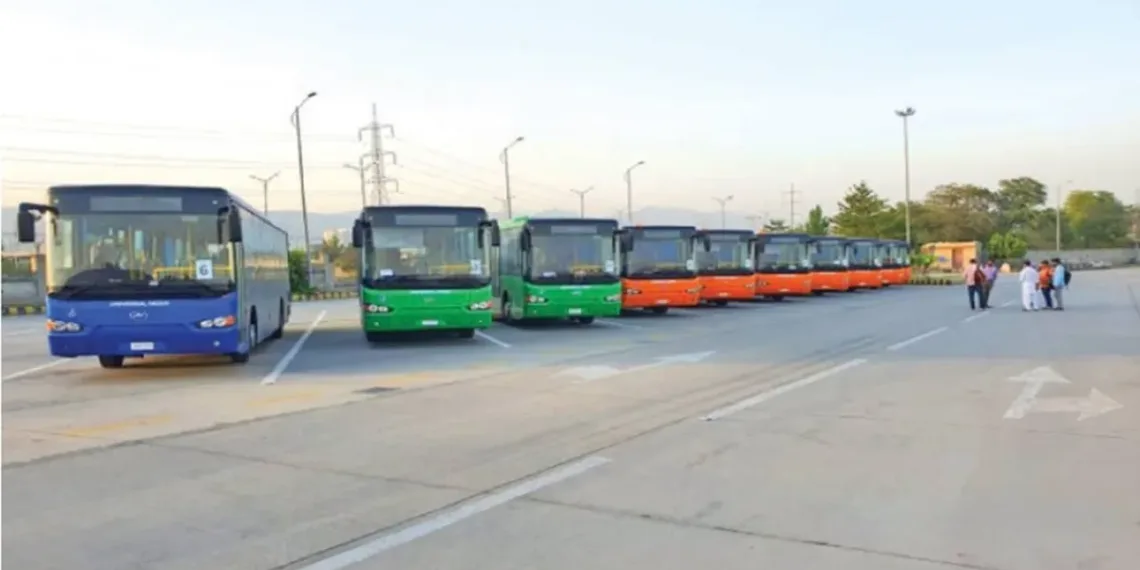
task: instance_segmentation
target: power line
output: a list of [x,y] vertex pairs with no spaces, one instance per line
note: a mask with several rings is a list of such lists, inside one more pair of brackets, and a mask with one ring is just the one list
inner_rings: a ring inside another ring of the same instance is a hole
[[[43,118],[9,115],[0,115],[0,122],[13,121],[35,121],[75,126],[69,127],[17,124],[6,124],[0,125],[6,129],[64,134],[74,134],[152,138],[256,138],[288,140],[294,134],[288,131],[228,131],[213,129],[198,129],[185,127],[120,123],[98,122],[59,118]],[[351,137],[338,134],[318,134],[306,135],[306,140],[358,144]]]

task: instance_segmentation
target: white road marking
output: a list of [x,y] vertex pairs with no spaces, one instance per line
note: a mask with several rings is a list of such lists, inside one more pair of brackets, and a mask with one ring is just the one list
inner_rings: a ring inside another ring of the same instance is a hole
[[642,329],[643,327],[636,325],[628,324],[616,321],[600,319],[596,319],[594,322],[599,325],[619,328],[632,329]]
[[1062,397],[1040,398],[1038,394],[1046,384],[1072,384],[1069,380],[1049,366],[1043,366],[1007,379],[1012,382],[1026,383],[1024,389],[1008,408],[1003,417],[1007,419],[1023,419],[1029,412],[1050,413],[1079,413],[1077,420],[1081,421],[1107,413],[1123,407],[1122,405],[1093,387],[1087,398]]
[[297,355],[305,343],[325,317],[327,311],[321,311],[317,316],[310,324],[302,335],[293,345],[272,370],[271,372],[262,379],[261,384],[266,385],[274,384],[292,361]]
[[916,343],[936,335],[946,331],[949,327],[944,326],[913,337],[887,347],[887,350],[891,351],[895,351],[905,347]]
[[787,384],[782,385],[766,392],[761,393],[725,407],[716,410],[702,417],[701,420],[710,421],[720,419],[746,409],[760,404],[797,389],[808,386],[839,373],[859,366],[869,361],[865,359],[854,359]]
[[300,570],[340,570],[362,562],[384,552],[424,537],[474,516],[573,477],[610,462],[608,458],[592,456],[521,482],[516,485],[462,504],[448,511],[383,536],[304,567]]
[[16,379],[45,370],[61,364],[69,360],[55,360],[45,364],[37,366],[17,372],[2,378],[1,382],[5,382]]
[[989,315],[990,314],[988,311],[984,311],[977,314],[975,314],[962,320],[963,323],[968,323],[980,319]]
[[475,330],[475,335],[483,339],[493,343],[503,348],[511,348],[512,345],[481,331]]
[[1010,306],[1016,303],[1018,301],[1016,300],[1010,300],[999,305],[999,307],[1003,307],[1002,308]]

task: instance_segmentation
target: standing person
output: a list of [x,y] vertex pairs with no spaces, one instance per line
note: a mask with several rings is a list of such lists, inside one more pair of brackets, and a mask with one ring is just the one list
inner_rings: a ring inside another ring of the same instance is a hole
[[981,297],[982,285],[984,278],[975,259],[970,259],[968,264],[964,272],[964,276],[971,310],[975,310],[977,307],[975,300],[977,299],[981,305],[984,305],[984,301]]
[[1038,281],[1038,274],[1030,260],[1026,259],[1022,269],[1019,274],[1023,311],[1036,311],[1036,292]]
[[982,285],[982,308],[987,309],[991,308],[990,301],[990,296],[998,274],[998,270],[992,260],[987,260],[982,270],[983,275],[985,279]]
[[1059,258],[1053,258],[1053,275],[1052,280],[1053,294],[1055,302],[1055,310],[1062,311],[1064,310],[1063,292],[1066,287],[1069,280],[1067,267],[1063,264]]
[[1052,291],[1052,286],[1053,272],[1048,260],[1042,260],[1039,265],[1039,272],[1038,288],[1044,300],[1045,308],[1050,310],[1053,308]]

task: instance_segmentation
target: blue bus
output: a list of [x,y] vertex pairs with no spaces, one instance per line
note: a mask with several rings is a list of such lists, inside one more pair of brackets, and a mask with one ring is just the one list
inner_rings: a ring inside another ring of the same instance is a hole
[[264,340],[280,338],[291,311],[287,234],[244,201],[222,188],[143,185],[77,185],[50,187],[46,204],[20,203],[18,217],[18,237],[21,242],[34,242],[36,219],[44,219],[46,306],[50,354],[61,357],[97,356],[103,368],[122,368],[125,359],[162,354],[224,354],[237,364],[247,362],[253,349]]

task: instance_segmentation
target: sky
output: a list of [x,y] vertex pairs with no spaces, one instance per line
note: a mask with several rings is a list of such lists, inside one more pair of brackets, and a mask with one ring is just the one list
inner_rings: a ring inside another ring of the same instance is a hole
[[795,2],[596,0],[526,2],[506,0],[333,1],[136,1],[0,0],[0,183],[5,207],[40,196],[45,185],[67,182],[148,182],[222,185],[261,205],[261,188],[251,177],[282,173],[270,186],[269,209],[300,209],[300,197],[290,113],[308,91],[319,92],[302,110],[308,204],[311,211],[346,211],[360,207],[358,175],[345,167],[368,149],[356,138],[376,102],[381,122],[393,125],[395,137],[383,140],[399,162],[385,171],[400,182],[394,203],[480,204],[497,210],[504,193],[500,150],[519,135],[526,138],[509,154],[516,213],[579,205],[571,189],[595,188],[587,197],[588,214],[614,216],[625,204],[624,170],[644,159],[633,180],[634,207],[667,206],[716,211],[716,197],[733,196],[732,210],[787,219],[790,186],[800,213],[818,203],[830,212],[849,186],[863,179],[891,201],[904,198],[902,121],[892,111],[911,105],[918,110],[910,123],[912,191],[916,199],[940,183],[965,182],[994,186],[1001,177],[1033,176],[1050,185],[1113,190],[1127,203],[1140,195],[1140,6],[1135,0],[1064,2],[1058,0],[932,3],[819,0]]

